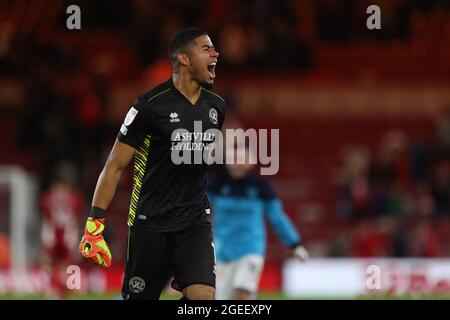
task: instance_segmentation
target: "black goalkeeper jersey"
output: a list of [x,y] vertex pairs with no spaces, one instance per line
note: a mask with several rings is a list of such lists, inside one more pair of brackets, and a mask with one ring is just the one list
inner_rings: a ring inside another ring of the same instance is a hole
[[[174,85],[170,79],[137,98],[128,112],[118,134],[118,139],[136,149],[134,161],[133,187],[129,210],[128,225],[158,231],[177,231],[189,226],[206,215],[209,204],[206,195],[207,163],[195,161],[194,150],[207,149],[214,140],[216,136],[205,131],[212,129],[221,129],[225,114],[225,101],[218,95],[202,87],[200,96],[194,106]],[[186,162],[180,163],[173,159],[173,152],[181,156],[186,152],[191,155],[191,163]]]

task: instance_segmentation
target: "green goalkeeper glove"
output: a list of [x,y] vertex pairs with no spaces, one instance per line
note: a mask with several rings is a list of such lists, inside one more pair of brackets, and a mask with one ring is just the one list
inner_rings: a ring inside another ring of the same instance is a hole
[[105,227],[104,224],[105,218],[96,219],[91,217],[90,216],[87,220],[84,231],[84,234],[82,238],[79,246],[79,250],[81,254],[87,261],[107,267],[111,265],[112,258],[110,250],[106,242],[103,237],[102,233]]

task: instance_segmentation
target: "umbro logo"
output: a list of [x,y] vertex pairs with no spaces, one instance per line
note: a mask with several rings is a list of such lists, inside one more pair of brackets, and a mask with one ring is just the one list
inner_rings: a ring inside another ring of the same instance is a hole
[[180,119],[178,117],[180,116],[175,112],[171,112],[169,116],[170,116],[170,123],[180,122]]

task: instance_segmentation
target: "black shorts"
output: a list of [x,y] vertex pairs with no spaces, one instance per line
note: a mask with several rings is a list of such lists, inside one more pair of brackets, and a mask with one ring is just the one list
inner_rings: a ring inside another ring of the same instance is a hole
[[215,287],[215,259],[211,226],[210,222],[206,221],[182,231],[172,232],[157,232],[134,228],[129,228],[129,235],[125,275],[122,290],[122,295],[125,300],[132,299],[159,299],[161,292],[173,276],[172,288],[181,291],[186,287],[193,284],[203,284]]

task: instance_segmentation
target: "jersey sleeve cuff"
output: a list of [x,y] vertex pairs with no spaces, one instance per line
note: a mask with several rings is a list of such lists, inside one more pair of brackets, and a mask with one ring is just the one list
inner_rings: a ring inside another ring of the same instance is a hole
[[293,250],[301,244],[301,241],[299,241],[291,245],[289,245],[289,248]]

